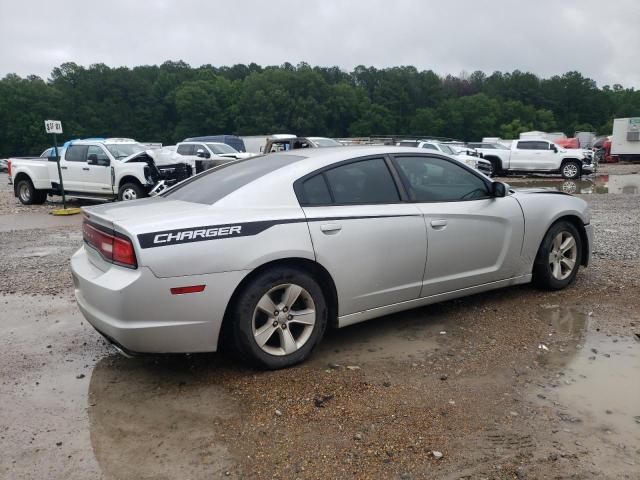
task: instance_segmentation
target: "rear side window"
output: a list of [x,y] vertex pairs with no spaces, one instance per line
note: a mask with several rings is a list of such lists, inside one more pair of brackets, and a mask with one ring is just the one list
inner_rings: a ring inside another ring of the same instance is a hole
[[539,141],[519,141],[517,145],[517,149],[538,150],[550,150],[549,142]]
[[204,204],[212,204],[233,192],[265,175],[305,158],[301,156],[278,154],[274,154],[266,156],[258,156],[223,164],[185,181],[179,184],[160,195],[169,199]]
[[72,145],[67,148],[65,156],[65,161],[74,162],[86,162],[87,157],[88,145]]
[[303,182],[302,187],[302,203],[305,205],[326,205],[332,203],[331,196],[323,174],[319,174]]
[[177,148],[176,152],[181,155],[193,155],[194,147],[192,144],[182,144],[177,147]]
[[389,170],[384,160],[382,158],[358,161],[327,170],[324,174],[336,204],[372,204],[395,203],[400,201],[399,193]]

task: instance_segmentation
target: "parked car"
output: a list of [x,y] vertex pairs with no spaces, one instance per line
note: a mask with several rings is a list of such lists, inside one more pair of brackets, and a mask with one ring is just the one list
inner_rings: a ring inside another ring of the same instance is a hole
[[492,148],[477,148],[485,160],[491,161],[495,173],[501,175],[518,172],[553,173],[560,173],[564,179],[577,179],[583,174],[593,173],[594,169],[592,157],[579,149],[565,149],[546,139],[522,139],[513,141],[510,149],[504,149],[496,143]]
[[318,148],[331,147],[337,147],[344,145],[334,139],[326,137],[306,137],[313,145]]
[[196,142],[219,143],[223,143],[228,145],[238,152],[243,153],[248,151],[242,138],[234,135],[214,135],[212,136],[204,136],[187,138],[182,142]]
[[445,154],[454,156],[459,161],[475,169],[488,176],[492,176],[494,173],[491,163],[480,158],[476,155],[471,155],[459,152],[459,151],[448,144],[433,140],[402,140],[395,145],[402,146],[408,146],[437,151]]
[[260,367],[273,369],[292,365],[308,357],[330,326],[342,327],[395,312],[494,289],[533,281],[538,287],[555,290],[567,287],[589,260],[592,232],[587,202],[579,198],[551,191],[512,192],[506,184],[495,182],[451,157],[423,149],[374,146],[295,150],[231,162],[184,181],[156,197],[129,204],[107,204],[83,208],[84,245],[71,258],[77,304],[89,323],[122,351],[154,353],[214,351],[224,345]]
[[250,153],[240,153],[228,145],[223,143],[203,142],[181,142],[176,145],[176,151],[173,157],[174,162],[184,162],[191,165],[195,173],[199,173],[210,168],[241,158],[247,158],[254,155]]
[[[184,165],[157,166],[149,152],[141,145],[131,139],[111,138],[96,140],[79,140],[66,143],[60,154],[60,166],[63,176],[65,194],[72,197],[111,200],[130,200],[158,193],[168,186],[191,176],[191,169]],[[10,158],[10,176],[14,185],[14,194],[24,204],[43,204],[48,195],[61,195],[58,170],[52,156],[45,158]]]

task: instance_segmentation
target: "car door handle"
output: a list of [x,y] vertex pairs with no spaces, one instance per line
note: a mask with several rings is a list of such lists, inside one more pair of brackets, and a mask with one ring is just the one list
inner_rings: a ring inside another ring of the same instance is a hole
[[431,224],[432,228],[439,230],[440,230],[444,229],[447,225],[447,220],[441,219],[439,220],[433,220],[429,223]]
[[88,171],[91,169],[87,167],[83,167],[82,170],[87,171]]
[[66,166],[62,166],[60,167],[62,170],[66,170],[68,168]]
[[342,228],[343,227],[339,224],[334,223],[330,223],[328,224],[324,224],[320,226],[320,229],[323,233],[328,234],[334,234],[339,232]]

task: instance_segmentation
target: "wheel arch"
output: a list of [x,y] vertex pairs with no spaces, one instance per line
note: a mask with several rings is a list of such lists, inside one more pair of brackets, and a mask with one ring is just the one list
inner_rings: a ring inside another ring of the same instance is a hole
[[126,174],[119,180],[118,185],[118,191],[124,184],[129,183],[134,183],[144,188],[144,186],[137,177],[134,176],[129,174]]
[[17,197],[18,195],[18,191],[17,189],[19,182],[25,179],[29,181],[33,186],[34,184],[32,178],[26,172],[22,171],[21,171],[17,173],[13,179],[14,192],[14,196]]
[[488,154],[484,154],[483,159],[488,161],[491,162],[494,167],[495,172],[493,173],[499,173],[503,168],[503,164],[502,160],[498,155]]
[[583,221],[579,216],[572,214],[566,214],[555,219],[545,232],[543,238],[553,226],[562,221],[566,221],[570,223],[575,227],[579,234],[582,247],[580,263],[583,266],[587,266],[589,261],[590,254],[589,249],[589,241]]
[[271,268],[278,267],[290,267],[299,269],[311,274],[317,281],[324,294],[329,312],[329,317],[328,322],[330,326],[338,328],[338,298],[337,291],[334,280],[328,271],[322,265],[315,261],[309,259],[298,257],[288,257],[269,261],[257,267],[244,277],[234,290],[226,306],[218,340],[218,349],[220,349],[221,345],[229,335],[230,319],[230,312],[239,295],[250,283],[256,276]]

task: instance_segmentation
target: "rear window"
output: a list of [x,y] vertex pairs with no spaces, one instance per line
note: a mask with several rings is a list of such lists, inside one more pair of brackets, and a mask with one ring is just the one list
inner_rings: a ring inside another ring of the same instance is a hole
[[226,163],[181,183],[160,195],[169,199],[205,204],[212,204],[247,184],[267,174],[307,157],[300,156],[279,154],[271,155],[254,157],[247,159]]

